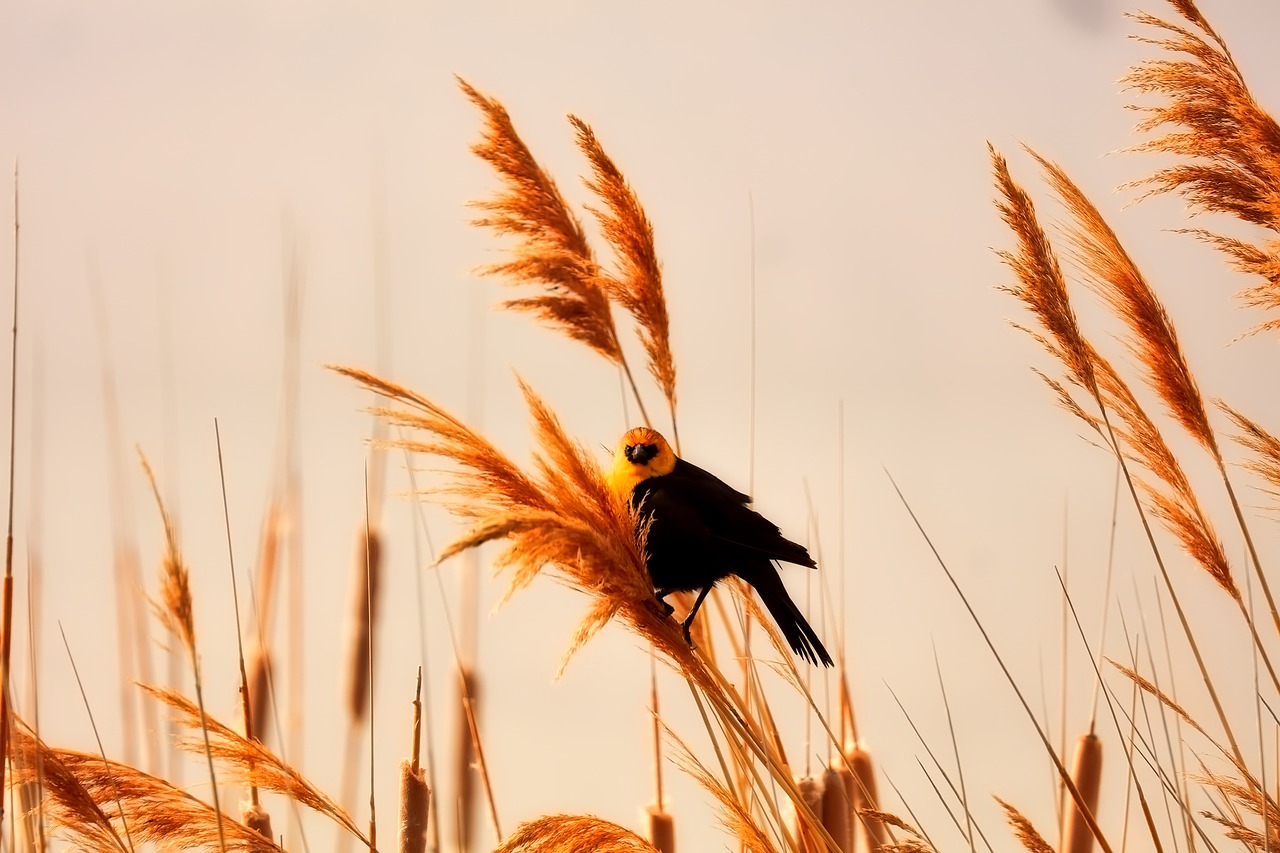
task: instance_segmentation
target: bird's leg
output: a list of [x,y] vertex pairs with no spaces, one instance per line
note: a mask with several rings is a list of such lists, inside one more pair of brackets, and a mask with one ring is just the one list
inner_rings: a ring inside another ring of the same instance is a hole
[[669,616],[674,612],[674,606],[665,601],[665,597],[675,591],[673,588],[659,588],[654,591],[655,597],[664,609],[664,617]]
[[712,585],[709,584],[700,591],[691,609],[685,619],[681,624],[682,633],[683,637],[692,649],[694,645],[690,633],[690,628],[695,617],[699,609],[710,590]]

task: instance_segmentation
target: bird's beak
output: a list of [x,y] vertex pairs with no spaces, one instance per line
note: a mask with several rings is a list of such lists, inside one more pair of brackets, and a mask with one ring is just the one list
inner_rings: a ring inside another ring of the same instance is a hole
[[655,446],[644,444],[636,444],[627,446],[624,452],[627,459],[633,463],[639,465],[645,464],[658,453]]

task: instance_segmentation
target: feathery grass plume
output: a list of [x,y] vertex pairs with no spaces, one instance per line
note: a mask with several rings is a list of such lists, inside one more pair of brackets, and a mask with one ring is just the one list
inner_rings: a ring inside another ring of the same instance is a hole
[[1043,168],[1049,182],[1075,221],[1066,231],[1076,259],[1086,274],[1086,281],[1117,317],[1129,326],[1133,336],[1127,340],[1129,349],[1146,371],[1145,381],[1162,399],[1171,415],[1218,461],[1221,457],[1203,400],[1172,323],[1159,299],[1102,215],[1060,166],[1028,148],[1029,152]]
[[[204,717],[203,687],[196,644],[193,607],[188,570],[183,561],[171,520],[161,497],[153,470],[139,448],[137,452],[160,513],[166,540],[166,548],[161,571],[161,600],[157,612],[161,623],[181,641],[188,654],[201,718]],[[207,760],[213,808],[219,819],[215,821],[215,828],[219,835],[219,848],[226,851],[226,839],[221,837],[223,822],[213,755],[207,728],[202,731],[204,752]]]
[[[753,814],[751,802],[717,779],[670,728],[665,729],[674,747],[674,761],[712,796],[721,806],[719,817],[721,823],[732,837],[740,841],[744,850],[753,853],[780,853],[771,838]],[[774,805],[770,799],[764,798],[761,802],[762,807],[767,809]]]
[[195,652],[195,633],[192,598],[188,570],[182,559],[170,518],[160,497],[154,474],[147,460],[139,450],[139,457],[147,478],[152,488],[160,513],[166,541],[166,549],[161,568],[161,584],[160,599],[155,608],[156,614],[163,626],[178,638],[192,656]]
[[540,167],[516,131],[506,110],[498,101],[483,94],[458,77],[459,88],[484,114],[485,126],[481,141],[472,146],[472,151],[496,170],[506,187],[492,199],[472,203],[487,214],[472,224],[493,229],[499,235],[514,235],[520,239],[509,261],[484,267],[483,273],[500,277],[513,286],[530,285],[543,288],[538,295],[505,301],[504,307],[527,312],[621,366],[624,360],[606,291],[581,224],[566,203],[553,179]]
[[1001,199],[995,202],[1002,218],[1018,240],[1018,250],[999,250],[995,253],[1014,271],[1018,282],[1002,289],[1024,302],[1048,333],[1045,337],[1029,331],[1065,368],[1073,381],[1094,396],[1098,395],[1091,349],[1081,331],[1067,293],[1066,282],[1056,255],[1038,220],[1030,197],[1011,177],[1004,157],[990,143],[988,147]]
[[1018,284],[1003,288],[1026,304],[1045,329],[1045,335],[1020,326],[1062,364],[1071,383],[1085,390],[1102,410],[1116,413],[1119,423],[1104,422],[1102,415],[1092,415],[1072,399],[1068,387],[1041,374],[1065,408],[1084,419],[1110,446],[1112,434],[1154,476],[1165,484],[1166,491],[1145,479],[1134,479],[1146,495],[1150,509],[1209,574],[1239,605],[1243,600],[1235,584],[1221,543],[1202,509],[1185,473],[1157,428],[1116,370],[1085,338],[1079,328],[1067,292],[1065,278],[1026,193],[1011,178],[1004,159],[991,148],[997,185],[1003,198],[996,205],[1019,241],[1019,250],[996,252],[1017,274]]
[[584,182],[604,204],[604,208],[589,207],[600,224],[601,232],[612,248],[617,262],[617,275],[604,275],[602,282],[610,297],[625,309],[636,321],[638,335],[648,357],[650,372],[667,400],[675,434],[676,370],[670,343],[668,313],[662,284],[661,269],[654,243],[653,227],[634,192],[611,158],[607,155],[590,126],[578,117],[570,115],[569,119],[575,129],[579,147],[591,163],[594,177]]
[[651,805],[645,809],[649,843],[660,853],[676,853],[675,833],[673,816],[663,811],[657,805]]
[[1253,421],[1222,401],[1217,401],[1218,406],[1229,416],[1240,432],[1234,436],[1235,441],[1253,453],[1254,457],[1244,463],[1245,467],[1260,476],[1269,486],[1265,491],[1274,496],[1280,497],[1280,440]]
[[1183,707],[1162,691],[1150,681],[1134,670],[1110,658],[1106,658],[1108,662],[1137,686],[1141,690],[1152,696],[1160,702],[1196,731],[1216,746],[1220,750],[1229,755],[1224,747],[1218,745],[1208,733],[1190,715]]
[[[1042,166],[1049,181],[1076,222],[1067,232],[1090,287],[1131,330],[1128,347],[1144,368],[1146,384],[1156,391],[1170,413],[1210,455],[1222,478],[1277,630],[1280,630],[1280,614],[1237,499],[1205,405],[1174,328],[1162,304],[1099,211],[1058,165],[1029,150]],[[1269,673],[1275,678],[1270,659],[1257,637],[1254,622],[1237,591],[1234,597],[1259,646]],[[1196,520],[1207,529],[1209,524],[1202,516]],[[1183,501],[1193,506],[1194,495]],[[1230,572],[1225,565],[1215,571]]]
[[848,853],[852,848],[850,821],[853,813],[849,791],[852,786],[846,784],[852,778],[847,768],[830,766],[824,770],[822,781],[822,800],[820,814],[822,822],[842,853]]
[[610,822],[593,816],[565,815],[549,815],[522,824],[492,853],[576,853],[583,850],[590,850],[599,853],[652,853],[656,849],[644,839],[629,830]]
[[[1071,773],[1072,779],[1085,805],[1096,819],[1101,777],[1102,759],[1101,741],[1092,731],[1078,738]],[[1063,853],[1091,853],[1094,845],[1094,836],[1079,807],[1074,799],[1066,805],[1063,834]],[[1008,817],[1014,822],[1011,811]]]
[[1006,817],[1018,840],[1029,853],[1054,853],[1053,849],[1038,832],[1029,820],[1018,809],[999,797],[994,797],[1005,812]]
[[[1280,827],[1275,818],[1278,807],[1276,800],[1256,785],[1245,785],[1232,778],[1219,774],[1208,773],[1197,778],[1200,782],[1217,790],[1231,811],[1231,817],[1216,816],[1207,812],[1202,814],[1226,828],[1228,838],[1241,841],[1254,853],[1275,850],[1280,843]],[[1264,810],[1266,815],[1265,830],[1261,831],[1244,823],[1247,817],[1262,818]]]
[[[248,740],[234,730],[201,711],[193,702],[173,691],[142,684],[145,692],[174,711],[178,721],[189,729],[208,732],[210,754],[222,763],[232,779],[247,786],[251,784],[291,799],[339,824],[368,847],[368,841],[349,815],[329,797],[257,740]],[[202,740],[184,738],[177,745],[191,752],[204,752],[205,746]]]
[[[1243,221],[1280,233],[1280,126],[1255,100],[1224,41],[1190,0],[1177,0],[1172,5],[1191,27],[1176,24],[1146,13],[1131,16],[1139,23],[1161,32],[1158,36],[1138,39],[1163,49],[1170,57],[1141,61],[1123,80],[1137,94],[1163,97],[1161,104],[1133,106],[1147,115],[1135,128],[1140,132],[1164,131],[1161,135],[1135,146],[1133,150],[1172,154],[1183,161],[1129,185],[1155,194],[1178,192],[1197,210],[1229,214]],[[1264,309],[1280,308],[1280,241],[1271,239],[1257,245],[1195,229],[1194,233],[1228,255],[1236,269],[1264,277],[1265,282],[1240,293],[1246,304]],[[1278,327],[1280,320],[1271,319],[1253,331]]]
[[[126,820],[132,840],[167,847],[240,850],[256,853],[280,853],[281,849],[272,841],[171,784],[124,764],[108,761],[99,754],[47,747],[24,726],[18,726],[15,747],[28,754],[40,752],[45,774],[46,812],[51,822],[79,840],[88,850],[127,850],[115,827]],[[26,762],[14,772],[24,774],[33,772]]]
[[[59,758],[57,753],[14,716],[11,728],[10,753],[13,758],[11,784],[22,784],[27,781],[34,782],[40,769],[46,819],[52,827],[62,827],[81,840],[86,848],[102,851],[111,850],[129,851],[111,820],[73,772]],[[109,803],[114,806],[114,798]]]

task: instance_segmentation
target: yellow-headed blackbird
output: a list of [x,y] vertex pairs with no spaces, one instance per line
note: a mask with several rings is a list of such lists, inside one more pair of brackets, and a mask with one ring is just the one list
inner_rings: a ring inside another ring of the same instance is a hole
[[651,521],[646,542],[646,560],[657,598],[671,611],[663,598],[672,592],[699,590],[698,597],[681,627],[687,642],[691,621],[714,583],[731,574],[742,578],[755,589],[793,650],[808,661],[832,666],[832,658],[788,594],[773,561],[778,560],[817,568],[806,548],[783,537],[778,527],[747,506],[751,499],[708,472],[676,456],[664,438],[651,428],[637,428],[626,433],[619,443],[608,478],[611,488]]

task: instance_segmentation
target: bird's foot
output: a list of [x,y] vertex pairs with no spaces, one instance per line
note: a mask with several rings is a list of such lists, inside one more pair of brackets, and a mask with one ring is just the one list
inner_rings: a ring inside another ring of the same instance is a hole
[[655,591],[655,597],[663,610],[663,617],[669,617],[674,611],[674,607],[665,600],[666,595],[670,594],[673,590],[665,589],[660,589]]
[[696,647],[692,639],[690,631],[692,620],[690,617],[681,623],[681,633],[683,638],[691,649],[695,649]]

